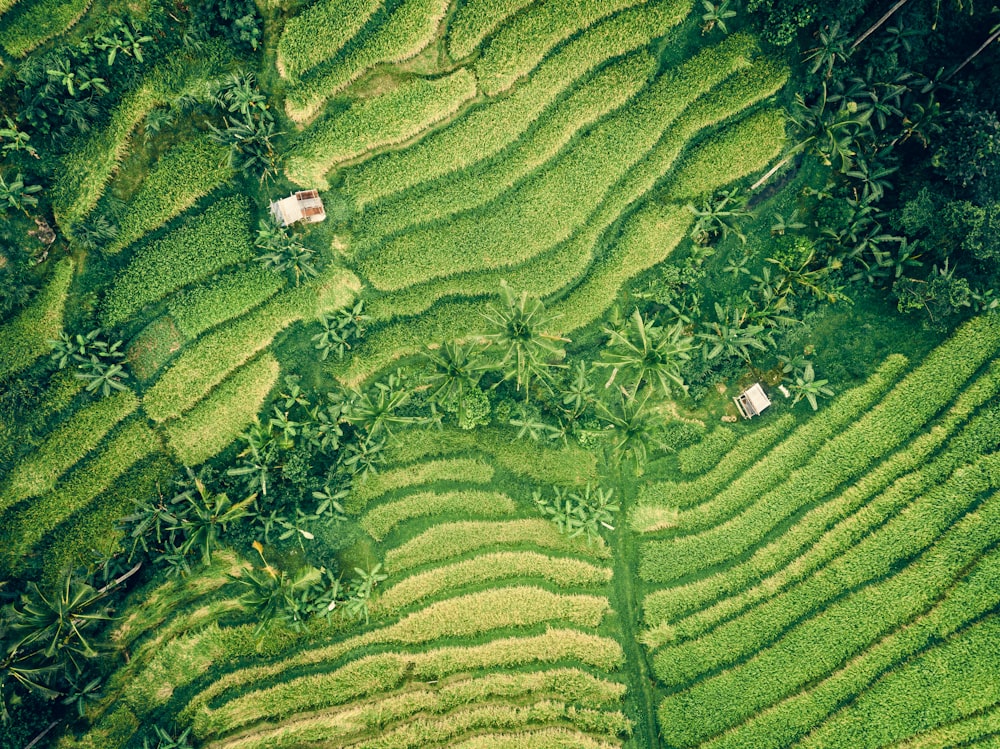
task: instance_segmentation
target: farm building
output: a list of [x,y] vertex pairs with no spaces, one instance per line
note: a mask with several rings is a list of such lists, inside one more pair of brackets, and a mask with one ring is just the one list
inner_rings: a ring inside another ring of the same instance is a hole
[[747,419],[760,414],[763,410],[770,406],[771,402],[764,392],[760,383],[758,382],[733,399],[742,416]]
[[271,203],[270,208],[275,219],[280,225],[285,226],[301,221],[312,223],[323,221],[326,216],[322,201],[316,190],[305,190],[296,192],[286,198]]

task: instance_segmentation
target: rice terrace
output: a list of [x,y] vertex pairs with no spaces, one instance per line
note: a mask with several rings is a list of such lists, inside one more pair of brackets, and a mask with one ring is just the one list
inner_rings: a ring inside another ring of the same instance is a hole
[[0,749],[611,749],[904,749],[1000,745],[1000,8],[961,0],[0,0]]

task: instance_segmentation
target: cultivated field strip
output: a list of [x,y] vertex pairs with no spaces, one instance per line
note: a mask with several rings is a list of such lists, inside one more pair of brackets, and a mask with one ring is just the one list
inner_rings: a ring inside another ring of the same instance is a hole
[[346,501],[345,508],[349,513],[359,513],[371,502],[389,493],[410,487],[439,482],[460,482],[482,484],[489,484],[495,475],[493,466],[479,458],[444,458],[444,459],[424,461],[402,466],[397,466],[370,476],[356,487]]
[[[666,537],[641,544],[644,577],[673,585],[645,591],[643,643],[649,648],[654,674],[667,692],[658,709],[659,727],[668,746],[735,748],[908,745],[909,738],[968,727],[968,741],[989,735],[987,716],[1000,699],[992,684],[963,700],[957,694],[971,682],[985,684],[996,671],[997,648],[985,646],[1000,596],[994,586],[1000,575],[1000,365],[997,358],[999,316],[991,315],[969,321],[907,374],[903,358],[889,358],[866,383],[845,394],[782,440],[766,432],[764,439],[771,449],[745,452],[747,443],[737,442],[716,468],[689,483],[646,487],[632,521],[641,531],[656,530],[669,511],[677,518],[700,518]],[[678,544],[693,544],[682,555],[671,550]],[[709,489],[684,490],[704,480]],[[657,514],[641,515],[643,506],[656,508]]]
[[493,491],[459,490],[446,492],[415,492],[380,504],[368,510],[360,520],[361,527],[375,539],[381,541],[398,526],[408,520],[416,518],[442,514],[453,516],[504,517],[514,514],[516,507],[514,500],[502,493]]
[[845,483],[854,481],[886,455],[914,435],[959,393],[967,381],[1000,348],[1000,317],[990,316],[974,319],[959,329],[954,336],[932,352],[916,369],[905,377],[876,405],[840,433],[827,441],[805,464],[791,472],[784,482],[764,493],[746,499],[757,501],[733,516],[727,505],[712,516],[718,524],[700,532],[664,541],[648,541],[643,549],[640,573],[645,580],[665,582],[704,570],[751,549],[780,523],[813,502],[819,501]]
[[3,27],[0,31],[0,44],[8,55],[16,58],[23,57],[47,41],[65,33],[78,23],[91,7],[93,0],[35,0],[20,2],[9,16],[3,19]]
[[47,340],[56,339],[62,329],[67,297],[74,273],[74,262],[68,257],[57,262],[47,283],[18,315],[0,327],[0,348],[5,354],[0,360],[0,379],[22,371],[50,350]]
[[383,6],[382,0],[319,0],[286,22],[277,46],[277,67],[282,76],[295,78],[337,54],[364,26],[376,11]]

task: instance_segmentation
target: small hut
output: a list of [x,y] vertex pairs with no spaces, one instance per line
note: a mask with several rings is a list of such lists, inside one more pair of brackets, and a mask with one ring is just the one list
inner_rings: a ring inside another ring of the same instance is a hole
[[765,393],[760,383],[758,382],[733,399],[737,407],[741,414],[745,419],[749,419],[760,414],[765,409],[771,405],[771,402]]
[[326,216],[324,206],[316,190],[305,190],[296,192],[286,198],[271,203],[270,209],[277,223],[283,227],[301,221],[312,223],[323,221]]

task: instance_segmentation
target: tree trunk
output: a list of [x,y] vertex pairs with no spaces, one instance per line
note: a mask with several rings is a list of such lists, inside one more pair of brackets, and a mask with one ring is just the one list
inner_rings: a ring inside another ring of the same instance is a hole
[[854,41],[850,48],[852,51],[860,44],[883,25],[891,16],[909,0],[899,0],[873,25]]
[[945,80],[948,80],[959,72],[965,67],[983,51],[994,41],[1000,36],[1000,25],[996,29],[982,45],[978,48],[953,71],[949,74]]

